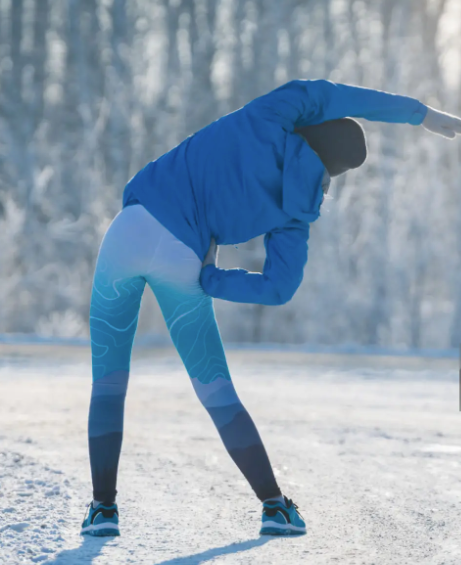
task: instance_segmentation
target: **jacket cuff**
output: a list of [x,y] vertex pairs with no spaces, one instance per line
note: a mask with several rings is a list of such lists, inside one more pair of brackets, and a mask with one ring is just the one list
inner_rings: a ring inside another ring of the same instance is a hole
[[213,276],[218,269],[215,265],[209,264],[201,269],[200,278],[200,283],[204,291],[208,294],[210,294]]
[[422,124],[426,116],[428,111],[428,107],[420,102],[418,107],[411,117],[409,122],[411,125],[418,126]]

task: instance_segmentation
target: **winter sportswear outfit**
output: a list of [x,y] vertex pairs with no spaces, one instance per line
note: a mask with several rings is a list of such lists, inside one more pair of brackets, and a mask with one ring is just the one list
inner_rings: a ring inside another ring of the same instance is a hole
[[[93,367],[93,387],[89,420],[89,446],[95,499],[110,504],[115,500],[117,471],[122,440],[124,403],[129,376],[131,351],[141,299],[146,283],[151,287],[159,303],[172,339],[185,365],[197,394],[216,426],[226,448],[261,501],[281,495],[261,439],[252,420],[238,398],[231,380],[213,309],[211,296],[232,301],[276,305],[289,301],[301,283],[307,256],[309,224],[319,218],[325,165],[295,129],[348,116],[371,120],[420,125],[428,109],[415,99],[324,81],[294,80],[207,126],[143,169],[127,183],[124,195],[124,209],[114,220],[102,242],[95,274],[90,314]],[[225,270],[209,265],[201,269],[212,237],[219,244],[234,244],[246,241],[265,233],[266,260],[262,274],[237,269]]]

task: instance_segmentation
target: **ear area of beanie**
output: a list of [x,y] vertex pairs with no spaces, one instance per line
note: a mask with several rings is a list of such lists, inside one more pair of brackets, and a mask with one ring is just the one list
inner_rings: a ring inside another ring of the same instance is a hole
[[365,133],[361,125],[355,120],[351,118],[343,118],[325,122],[311,126],[306,126],[293,130],[304,138],[312,149],[316,152],[327,169],[331,177],[335,177],[348,171],[359,167],[364,163],[367,157],[367,147]]
[[351,142],[354,147],[354,150],[351,154],[351,169],[358,168],[364,164],[367,158],[368,154],[367,142],[364,128],[355,120],[351,118],[344,118],[344,121],[347,122],[347,127],[350,132]]

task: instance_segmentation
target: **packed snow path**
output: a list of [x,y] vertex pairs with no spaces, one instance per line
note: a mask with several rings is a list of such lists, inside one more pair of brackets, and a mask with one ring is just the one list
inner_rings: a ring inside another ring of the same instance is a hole
[[122,537],[114,539],[81,538],[78,529],[91,493],[86,437],[90,376],[87,349],[42,347],[18,351],[2,346],[0,368],[0,564],[44,563],[48,565],[101,564],[173,565],[224,564],[288,564],[397,565],[411,564],[458,565],[461,561],[461,417],[459,412],[456,361],[309,355],[273,352],[229,352],[230,367],[240,396],[257,423],[284,492],[296,500],[308,524],[308,535],[297,539],[259,538],[260,505],[225,451],[208,415],[197,401],[180,362],[173,352],[153,351],[133,364],[125,417],[125,433],[118,487]]

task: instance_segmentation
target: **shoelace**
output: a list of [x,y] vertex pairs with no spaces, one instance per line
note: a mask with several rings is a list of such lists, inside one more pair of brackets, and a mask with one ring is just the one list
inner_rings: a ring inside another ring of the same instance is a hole
[[293,506],[296,511],[300,517],[304,520],[304,519],[301,513],[300,513],[298,505],[291,500],[292,499],[287,499],[288,505],[287,507],[289,508],[289,507]]
[[90,502],[86,507],[85,513],[84,516],[82,523],[82,525],[85,521],[90,512],[90,506],[92,506],[92,502]]

